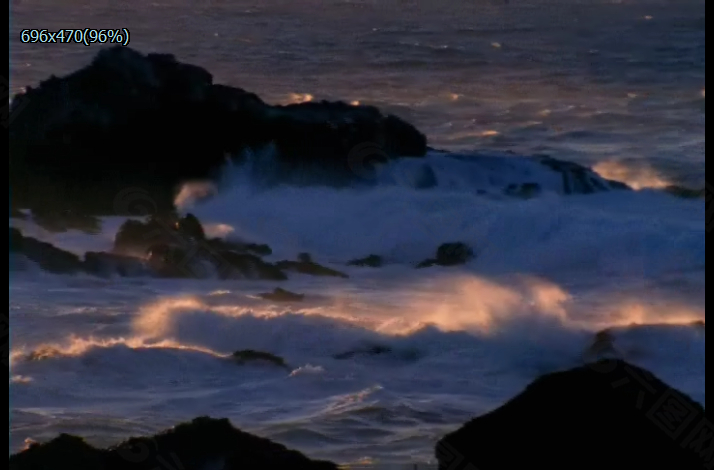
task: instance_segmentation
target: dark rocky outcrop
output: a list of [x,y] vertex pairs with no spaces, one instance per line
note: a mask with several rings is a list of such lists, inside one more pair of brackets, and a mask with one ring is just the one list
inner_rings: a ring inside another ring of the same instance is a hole
[[394,351],[390,346],[375,345],[368,346],[354,349],[333,355],[333,358],[340,360],[349,359],[353,358],[357,356],[376,356],[390,354]]
[[364,267],[370,267],[374,268],[383,267],[384,262],[381,256],[375,255],[368,255],[370,256],[349,261],[347,265],[351,266]]
[[396,349],[389,346],[377,344],[368,344],[359,346],[337,354],[332,355],[333,359],[344,360],[360,358],[381,357],[386,357],[403,361],[414,361],[422,357],[422,353],[418,350],[412,348],[400,349]]
[[300,453],[275,442],[249,434],[233,427],[227,419],[216,419],[201,417],[151,437],[132,438],[116,446],[106,449],[96,449],[79,437],[63,434],[47,443],[31,445],[28,449],[11,456],[9,460],[9,470],[151,470],[169,468],[192,470],[219,468],[223,470],[252,470],[277,469],[306,470],[337,470],[338,466],[330,462],[312,460]]
[[632,190],[629,186],[624,183],[605,179],[594,173],[591,169],[576,163],[556,159],[548,156],[539,155],[534,157],[543,165],[561,174],[563,182],[563,193],[567,195],[574,194],[589,194],[612,190]]
[[43,242],[31,237],[26,237],[17,229],[13,228],[9,228],[9,252],[12,253],[23,255],[28,259],[36,263],[44,270],[58,274],[68,274],[82,272],[84,269],[83,261],[75,254],[62,250],[54,246],[49,243]]
[[259,297],[268,300],[282,302],[291,302],[300,301],[304,300],[305,294],[300,294],[294,293],[281,288],[276,288],[272,292],[266,293],[262,293],[258,294]]
[[249,253],[239,253],[232,251],[222,251],[217,254],[217,257],[212,257],[213,262],[216,263],[219,276],[223,279],[259,279],[279,281],[288,279],[287,275],[281,270],[280,266],[263,261],[260,257]]
[[346,278],[350,277],[343,273],[320,265],[314,262],[309,254],[305,253],[301,253],[298,257],[298,261],[280,261],[276,263],[277,267],[282,270],[290,271],[308,275]]
[[582,367],[546,375],[534,381],[524,391],[501,407],[467,423],[460,429],[446,436],[437,444],[436,453],[440,470],[455,468],[476,468],[480,470],[508,470],[522,468],[544,468],[556,470],[591,469],[629,470],[662,469],[692,470],[705,468],[705,457],[710,467],[712,458],[712,440],[711,425],[705,419],[705,410],[700,405],[655,377],[648,371],[619,360],[603,360]]
[[146,257],[149,266],[161,277],[180,278],[204,278],[216,275],[223,279],[251,279],[284,280],[288,277],[277,267],[261,259],[256,253],[263,255],[271,254],[272,250],[267,245],[233,242],[220,239],[208,239],[199,220],[192,213],[182,217],[170,213],[152,216],[145,221],[128,220],[120,228],[115,238],[114,251],[135,256]]
[[279,356],[267,352],[252,350],[240,350],[235,352],[231,355],[231,359],[235,362],[242,365],[250,363],[266,363],[288,369],[290,369],[284,359]]
[[214,179],[228,159],[241,159],[245,149],[258,149],[272,143],[278,151],[278,159],[287,169],[312,165],[349,177],[371,162],[352,151],[365,142],[374,144],[382,158],[421,157],[426,153],[426,137],[413,126],[397,117],[384,114],[372,106],[355,106],[340,102],[314,102],[282,106],[268,105],[255,95],[239,88],[215,84],[210,73],[199,67],[179,62],[170,54],[142,54],[128,47],[117,47],[102,49],[87,67],[61,78],[53,76],[13,98],[10,112],[17,114],[10,127],[10,181],[14,202],[21,208],[79,209],[103,215],[139,215],[119,195],[130,189],[141,189],[145,202],[158,211],[172,208],[176,187],[184,181]]
[[454,242],[452,243],[445,243],[439,246],[437,250],[436,257],[432,259],[428,259],[418,264],[416,268],[423,268],[435,266],[453,266],[465,264],[475,256],[473,249],[464,243],[458,242]]
[[123,277],[135,277],[152,274],[143,261],[134,257],[119,255],[113,253],[97,252],[87,252],[84,256],[84,270],[91,274],[102,277],[110,277],[116,275]]

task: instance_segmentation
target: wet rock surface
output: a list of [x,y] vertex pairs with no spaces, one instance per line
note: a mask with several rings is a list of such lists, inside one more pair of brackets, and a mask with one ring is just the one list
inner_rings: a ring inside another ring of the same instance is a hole
[[447,435],[437,444],[436,453],[440,470],[452,469],[456,458],[464,465],[485,470],[503,470],[519,468],[544,468],[562,470],[578,468],[623,470],[648,469],[703,469],[711,445],[711,431],[702,406],[657,378],[651,372],[620,360],[602,360],[575,369],[545,375],[535,380],[521,393],[498,409],[470,421],[456,431]]
[[153,436],[133,438],[108,449],[96,449],[79,437],[63,434],[45,444],[33,444],[26,450],[9,457],[9,470],[151,470],[159,468],[173,468],[189,470],[202,470],[212,468],[224,470],[262,470],[272,468],[303,470],[337,470],[338,466],[331,462],[312,460],[300,453],[270,440],[252,435],[233,427],[227,419],[216,419],[200,417]]

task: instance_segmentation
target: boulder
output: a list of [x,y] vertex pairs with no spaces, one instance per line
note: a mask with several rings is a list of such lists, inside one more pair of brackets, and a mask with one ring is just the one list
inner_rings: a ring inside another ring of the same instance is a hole
[[84,265],[81,259],[76,255],[58,248],[49,243],[43,242],[31,237],[26,237],[17,229],[13,228],[9,228],[9,252],[22,255],[39,265],[41,269],[58,274],[71,274],[83,271]]
[[33,444],[27,449],[9,457],[9,470],[149,470],[169,468],[192,470],[215,468],[223,470],[260,470],[278,468],[296,470],[337,470],[338,466],[331,462],[311,460],[299,452],[267,439],[255,436],[233,427],[227,419],[214,419],[207,417],[200,417],[153,436],[133,438],[108,449],[96,449],[79,437],[63,434],[49,442],[42,444]]
[[134,257],[119,255],[113,253],[99,252],[87,252],[84,256],[84,269],[91,274],[102,277],[110,277],[114,275],[118,275],[122,277],[135,277],[149,274],[149,270],[142,260]]
[[264,293],[258,294],[259,297],[267,300],[281,302],[295,302],[304,300],[305,294],[300,294],[294,293],[281,288],[277,288],[272,291],[274,292]]
[[231,359],[235,362],[242,365],[250,363],[265,363],[278,366],[283,368],[290,369],[284,359],[271,353],[260,351],[252,350],[240,350],[235,352],[231,355]]
[[687,396],[664,383],[648,371],[620,360],[602,360],[578,368],[546,375],[534,381],[521,393],[496,410],[472,420],[439,441],[436,452],[440,470],[455,468],[472,468],[482,470],[508,470],[520,468],[544,468],[556,470],[591,469],[625,470],[664,469],[692,470],[711,467],[713,454],[711,424],[706,419],[704,408]]
[[233,251],[223,251],[216,254],[216,257],[212,260],[216,265],[219,275],[223,279],[258,279],[280,281],[287,280],[287,276],[282,271],[280,267],[264,261],[256,255],[245,253],[237,253]]
[[436,257],[432,259],[428,259],[418,264],[416,268],[424,268],[434,266],[453,266],[465,264],[475,256],[473,249],[464,243],[458,242],[452,243],[445,243],[439,246],[437,250]]
[[[278,162],[287,169],[314,166],[350,178],[356,177],[354,149],[366,142],[373,143],[383,158],[422,157],[426,152],[426,137],[412,125],[395,116],[384,114],[372,106],[355,106],[341,102],[314,102],[272,107],[254,94],[241,89],[213,83],[213,76],[201,67],[182,63],[170,54],[143,54],[128,47],[116,46],[101,50],[89,65],[64,77],[53,76],[13,97],[10,112],[18,115],[9,128],[10,181],[14,200],[20,208],[80,208],[85,212],[106,215],[138,215],[133,196],[125,201],[126,191],[136,190],[142,194],[142,201],[156,211],[171,210],[179,186],[186,181],[218,180],[222,169],[229,160],[240,161],[246,154],[245,150],[258,150],[269,144],[276,146]],[[372,162],[359,161],[360,168]]]

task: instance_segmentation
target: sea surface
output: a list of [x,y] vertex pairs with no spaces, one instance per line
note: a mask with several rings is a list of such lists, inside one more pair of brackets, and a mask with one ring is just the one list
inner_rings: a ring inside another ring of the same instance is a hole
[[[46,440],[61,432],[78,433],[97,445],[110,445],[131,435],[151,433],[199,415],[230,418],[235,425],[321,458],[383,466],[433,462],[433,445],[439,437],[473,417],[499,406],[540,374],[581,364],[595,331],[615,326],[616,347],[625,356],[705,404],[705,331],[689,323],[705,319],[705,201],[676,198],[660,190],[671,183],[697,189],[705,187],[705,4],[703,0],[490,0],[398,1],[274,0],[80,1],[19,0],[10,5],[10,94],[54,75],[62,76],[86,65],[102,46],[21,43],[22,29],[127,28],[131,47],[141,51],[168,53],[213,72],[214,81],[244,88],[273,103],[336,99],[374,105],[407,119],[427,135],[432,147],[459,153],[458,161],[433,152],[426,159],[436,171],[437,187],[419,190],[411,162],[393,162],[375,185],[335,189],[312,179],[309,184],[264,185],[253,168],[227,168],[228,188],[209,201],[180,200],[182,206],[205,222],[210,232],[270,244],[274,259],[294,258],[300,251],[351,275],[349,280],[293,276],[283,287],[308,295],[301,305],[274,304],[254,297],[277,286],[261,281],[114,279],[48,275],[30,266],[10,265],[10,453],[23,448],[25,439]],[[468,157],[486,153],[510,160],[520,155],[546,154],[587,165],[607,177],[628,183],[638,191],[569,196],[547,193],[529,200],[483,197],[474,185],[484,167]],[[121,219],[107,218],[100,234],[50,233],[28,223],[20,225],[27,233],[78,253],[110,248]],[[463,267],[415,270],[413,266],[450,240],[472,245],[479,256]],[[262,366],[239,366],[224,357],[237,349],[259,349],[283,356],[291,371]],[[392,347],[392,355],[336,360],[332,355],[373,344]],[[346,267],[347,260],[371,254],[383,255],[388,265],[378,269]],[[32,352],[42,352],[43,360],[27,360]]]

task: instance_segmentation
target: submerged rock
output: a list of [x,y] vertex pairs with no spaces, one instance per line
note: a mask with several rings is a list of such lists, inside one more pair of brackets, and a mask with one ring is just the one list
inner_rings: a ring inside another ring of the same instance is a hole
[[452,243],[445,243],[439,246],[437,250],[436,257],[432,259],[428,259],[418,264],[416,268],[424,268],[434,266],[453,266],[465,264],[475,256],[473,249],[464,243],[458,242]]
[[284,359],[276,355],[267,352],[252,350],[240,350],[233,353],[230,357],[237,363],[243,365],[249,363],[266,363],[279,366],[288,369],[290,368],[284,360]]
[[589,194],[606,191],[615,190],[631,190],[631,188],[623,183],[606,179],[601,177],[591,169],[576,163],[560,160],[547,156],[537,156],[536,159],[543,165],[560,174],[562,178],[562,190],[565,195],[578,194]]
[[373,356],[390,354],[394,351],[389,346],[375,345],[365,347],[354,349],[337,354],[333,355],[333,358],[339,360],[348,359],[352,358],[356,356]]
[[200,417],[153,436],[133,438],[108,449],[96,449],[79,437],[63,434],[49,442],[42,444],[33,444],[26,450],[10,456],[9,463],[10,470],[146,470],[163,469],[202,470],[213,468],[224,470],[254,470],[277,469],[306,470],[337,470],[338,466],[331,462],[311,460],[299,452],[267,439],[255,436],[233,427],[227,419],[214,419],[207,417]]
[[309,254],[305,253],[301,253],[298,257],[298,261],[280,261],[276,263],[277,267],[282,270],[295,272],[308,275],[345,278],[349,278],[349,276],[341,272],[325,267],[314,262]]
[[496,410],[472,420],[456,431],[445,436],[435,447],[440,470],[452,469],[456,460],[480,470],[509,470],[521,468],[544,468],[556,470],[570,470],[578,468],[619,470],[662,469],[692,470],[706,468],[705,461],[712,465],[712,443],[711,426],[706,419],[704,408],[690,398],[661,381],[648,371],[619,360],[603,360],[582,367],[546,375],[534,381],[520,394]]
[[300,301],[304,300],[305,294],[300,294],[294,293],[281,288],[276,288],[273,292],[267,293],[262,293],[257,295],[262,298],[267,300],[283,302]]
[[146,206],[159,211],[172,209],[177,187],[185,181],[215,180],[228,159],[241,160],[246,149],[258,150],[271,143],[275,146],[279,163],[288,171],[297,167],[314,166],[348,178],[355,178],[363,166],[373,164],[352,151],[365,142],[373,143],[385,158],[422,157],[426,151],[426,137],[414,127],[396,116],[386,115],[371,106],[355,106],[341,102],[313,102],[283,106],[270,106],[254,94],[238,88],[214,84],[212,74],[198,66],[182,63],[170,54],[143,54],[128,47],[117,46],[101,50],[89,65],[60,79],[54,76],[13,97],[10,112],[23,108],[10,127],[10,182],[18,207],[81,207],[84,211],[105,215],[138,215],[137,208],[118,197],[128,189],[140,189]]
[[352,260],[347,263],[350,266],[367,267],[371,267],[375,268],[382,267],[384,262],[381,256],[375,255],[366,256],[368,257]]

